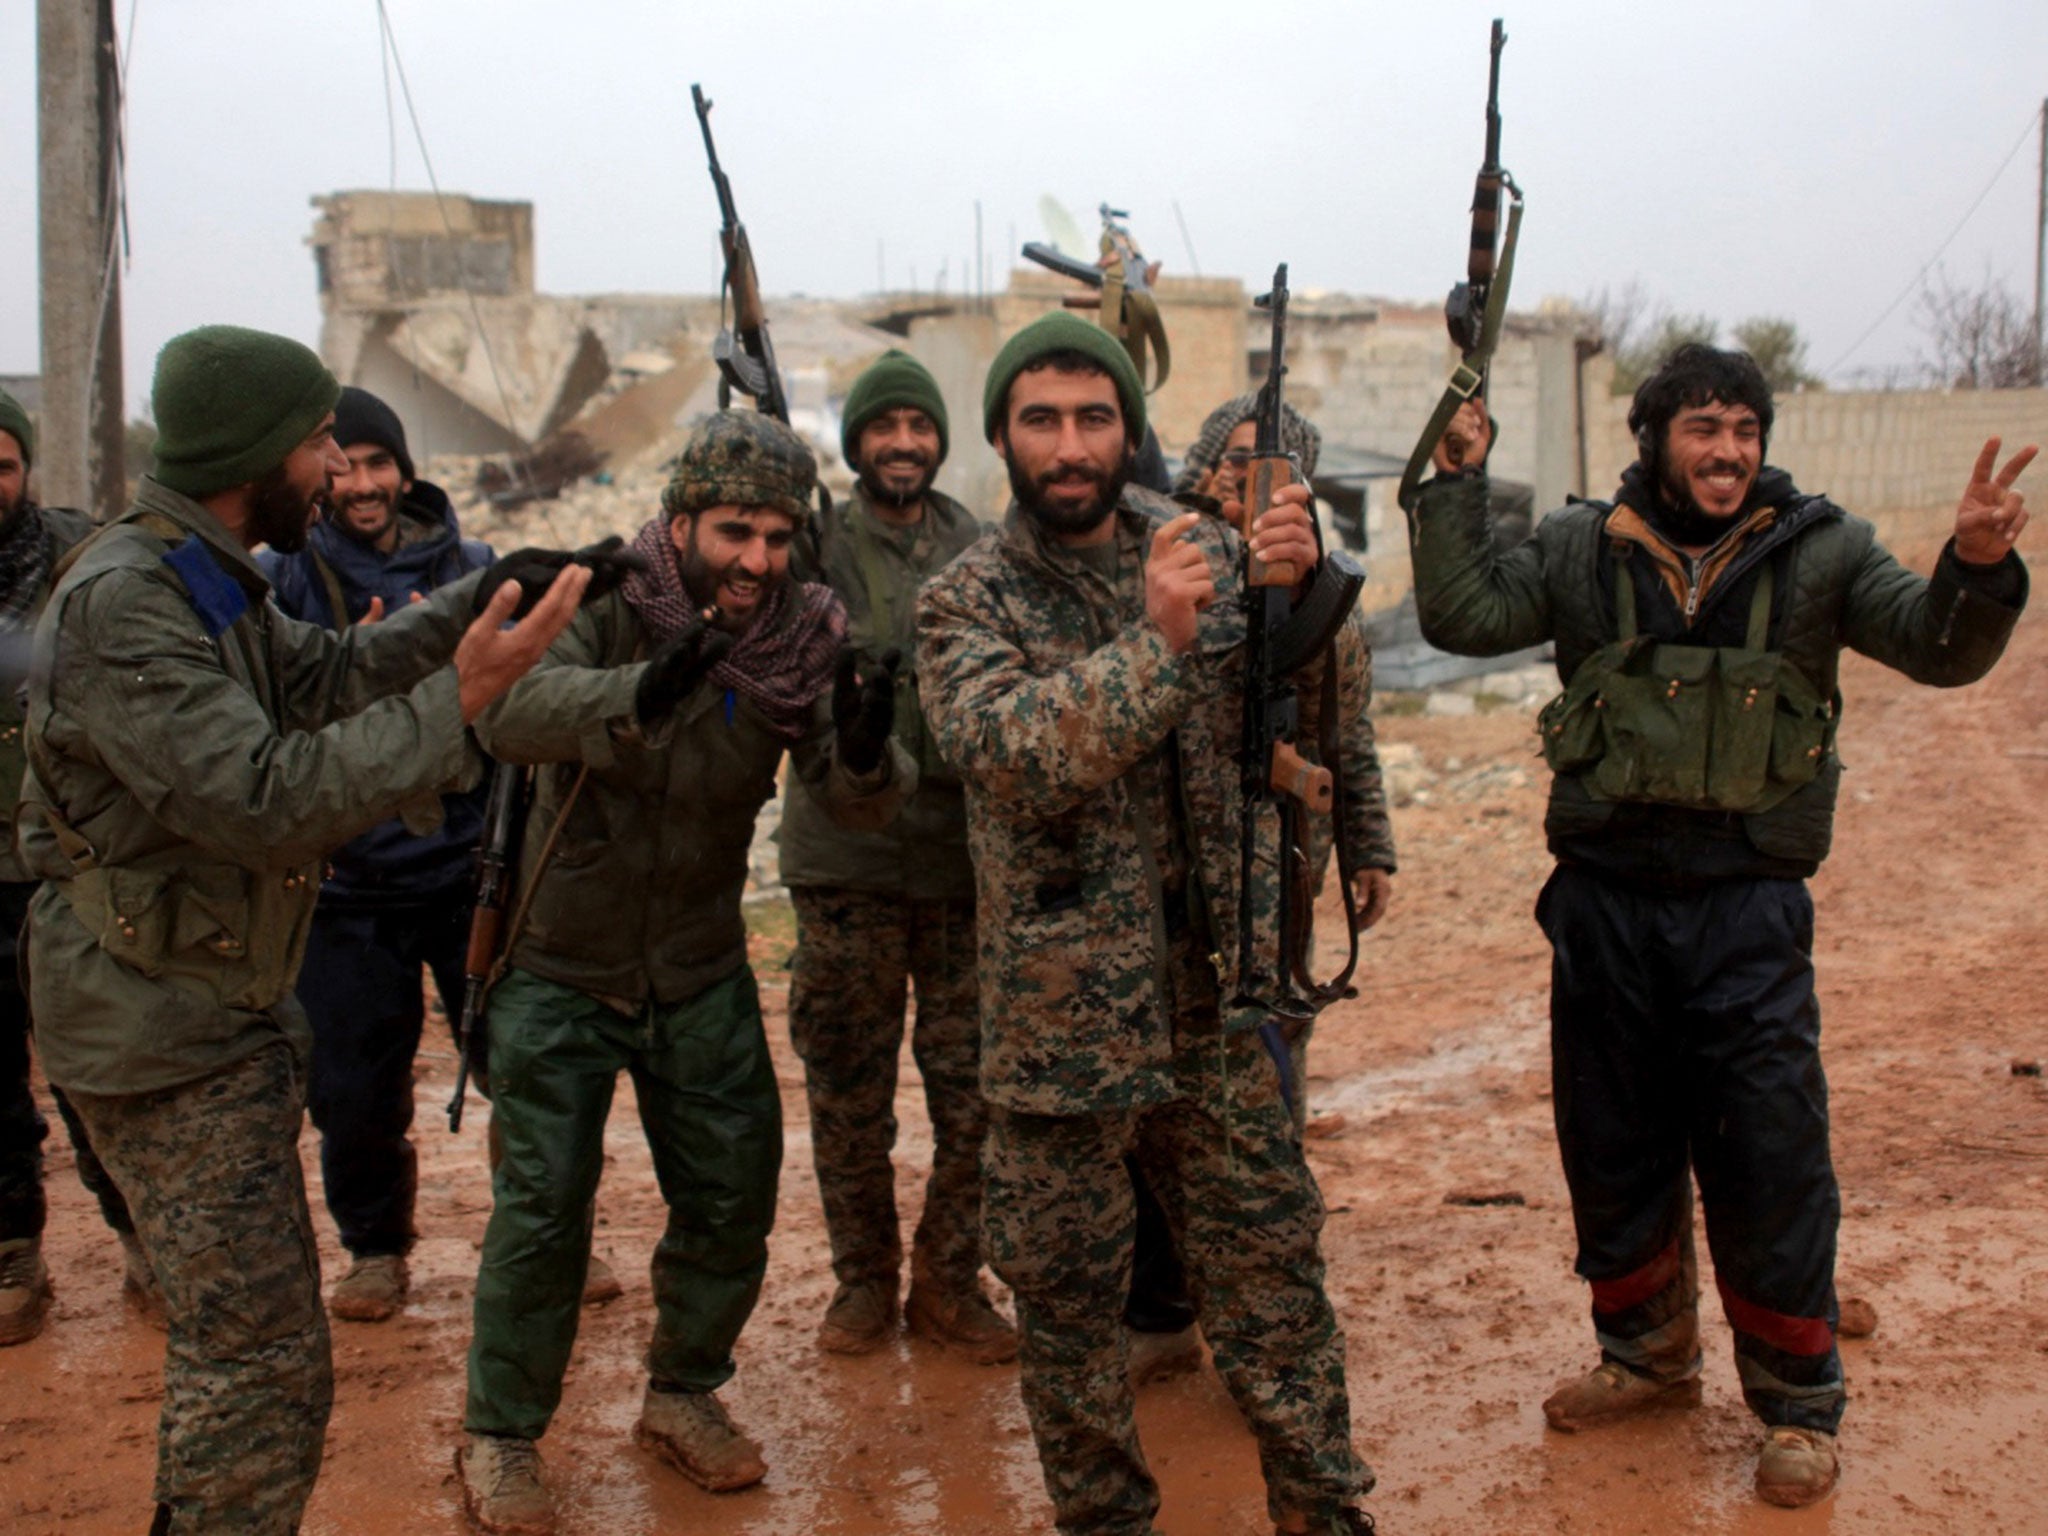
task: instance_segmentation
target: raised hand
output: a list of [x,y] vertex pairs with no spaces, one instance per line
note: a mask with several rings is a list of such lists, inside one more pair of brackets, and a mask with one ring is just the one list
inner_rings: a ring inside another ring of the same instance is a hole
[[[562,569],[537,602],[526,603],[518,581],[501,582],[458,643],[454,657],[463,719],[471,723],[534,665],[571,622],[592,578],[589,568],[571,564]],[[528,611],[523,619],[505,628],[522,606]]]
[[530,595],[512,617],[523,618],[557,574],[573,565],[585,569],[590,575],[584,590],[584,601],[593,600],[618,586],[628,574],[646,569],[646,559],[637,551],[624,546],[621,537],[613,536],[572,552],[535,547],[520,548],[503,557],[487,569],[475,592],[475,610],[481,614],[506,582],[517,582]]
[[1491,442],[1491,423],[1484,398],[1476,395],[1463,404],[1453,416],[1432,453],[1432,463],[1438,473],[1447,474],[1484,464]]
[[880,764],[893,728],[896,679],[901,663],[901,652],[893,647],[882,653],[879,666],[860,677],[853,648],[843,648],[837,660],[831,710],[836,734],[838,759],[848,771],[856,775],[870,774]]
[[1954,536],[1957,558],[1972,565],[1991,565],[2000,562],[2012,548],[2028,517],[2021,495],[2011,489],[2020,474],[2035,457],[2039,449],[2033,444],[2018,451],[1993,475],[2002,439],[1992,436],[1982,448],[1957,509]]
[[735,638],[723,629],[714,628],[700,616],[659,648],[649,657],[635,692],[635,714],[643,726],[654,726],[671,714],[731,649]]
[[1164,634],[1173,652],[1186,653],[1195,643],[1198,614],[1215,600],[1214,578],[1204,552],[1184,537],[1201,522],[1202,513],[1190,512],[1173,518],[1155,532],[1145,572],[1145,606],[1147,615]]

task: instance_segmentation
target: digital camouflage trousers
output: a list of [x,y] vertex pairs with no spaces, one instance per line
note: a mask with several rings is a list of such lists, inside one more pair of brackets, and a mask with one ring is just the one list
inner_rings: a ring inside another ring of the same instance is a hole
[[155,1494],[160,1506],[157,1530],[182,1535],[286,1536],[295,1531],[319,1471],[333,1388],[329,1333],[321,1301],[319,1265],[298,1151],[305,1083],[292,1049],[281,1041],[210,1077],[144,1095],[71,1095],[93,1144],[129,1203],[138,1236],[164,1292],[169,1324]]
[[971,900],[918,900],[833,888],[797,888],[790,891],[799,923],[789,1008],[793,1043],[805,1065],[814,1157],[836,1276],[842,1283],[889,1279],[900,1272],[901,1248],[891,1157],[898,1128],[894,1105],[908,991],[916,994],[911,1050],[922,1077],[935,1148],[923,1208],[913,1239],[913,1264],[943,1286],[971,1285],[980,1268],[980,1156],[988,1115],[980,1091],[974,907]]

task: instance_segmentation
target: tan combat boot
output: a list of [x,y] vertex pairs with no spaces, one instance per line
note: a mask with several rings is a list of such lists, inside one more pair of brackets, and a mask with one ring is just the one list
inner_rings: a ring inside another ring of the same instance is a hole
[[894,1335],[898,1321],[896,1276],[839,1284],[816,1337],[820,1349],[846,1355],[864,1355],[876,1351]]
[[1147,1332],[1127,1328],[1129,1378],[1134,1388],[1172,1379],[1197,1371],[1203,1365],[1203,1348],[1198,1325],[1190,1324],[1187,1328],[1173,1332]]
[[351,1321],[370,1322],[386,1320],[395,1314],[405,1301],[409,1290],[409,1275],[405,1257],[398,1255],[371,1255],[354,1259],[348,1272],[334,1287],[329,1300],[329,1310],[334,1316]]
[[699,1485],[713,1492],[733,1491],[759,1483],[767,1472],[760,1445],[739,1431],[715,1396],[708,1392],[664,1392],[649,1386],[644,1397],[642,1414],[634,1430],[635,1440]]
[[975,1278],[963,1285],[945,1285],[928,1276],[914,1273],[905,1309],[905,1321],[911,1334],[949,1348],[980,1364],[998,1364],[1014,1360],[1019,1350],[1016,1330],[994,1307]]
[[167,1306],[160,1286],[136,1235],[131,1232],[119,1233],[124,1259],[122,1290],[123,1299],[142,1322],[159,1331],[168,1332]]
[[1567,1379],[1544,1401],[1543,1410],[1550,1427],[1568,1433],[1624,1418],[1659,1411],[1694,1408],[1700,1403],[1701,1389],[1697,1373],[1671,1382],[1642,1374],[1610,1359],[1583,1376]]
[[553,1500],[544,1483],[536,1443],[523,1438],[470,1434],[455,1459],[465,1509],[476,1527],[495,1536],[551,1536],[556,1522]]
[[605,1305],[623,1295],[623,1286],[607,1262],[593,1252],[589,1258],[580,1304],[586,1307]]
[[22,1344],[36,1337],[43,1328],[55,1291],[36,1238],[23,1238],[0,1243],[0,1347]]
[[1782,1507],[1795,1508],[1812,1504],[1833,1493],[1839,1478],[1839,1457],[1835,1435],[1798,1426],[1774,1426],[1769,1429],[1755,1473],[1755,1490],[1763,1500]]
[[1371,1514],[1355,1506],[1348,1506],[1320,1519],[1292,1513],[1281,1516],[1275,1527],[1275,1536],[1376,1536],[1376,1522]]

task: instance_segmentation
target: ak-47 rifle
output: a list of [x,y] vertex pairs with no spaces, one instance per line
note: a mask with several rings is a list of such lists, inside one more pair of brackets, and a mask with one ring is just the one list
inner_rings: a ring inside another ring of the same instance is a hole
[[[1291,564],[1265,564],[1250,552],[1251,525],[1279,490],[1300,480],[1299,466],[1284,447],[1283,422],[1288,267],[1277,266],[1271,291],[1255,301],[1273,317],[1268,372],[1254,409],[1255,437],[1241,492],[1247,620],[1241,782],[1239,976],[1248,1000],[1266,1009],[1261,1036],[1280,1069],[1284,1097],[1292,1098],[1286,1036],[1347,991],[1358,958],[1357,919],[1349,849],[1342,834],[1341,749],[1333,643],[1365,584],[1365,571],[1344,552],[1322,551],[1317,579],[1297,606],[1292,596],[1300,574]],[[1307,816],[1327,816],[1338,822],[1336,844],[1350,955],[1338,976],[1320,984],[1311,975],[1312,874],[1303,836]],[[1273,969],[1274,996],[1260,998],[1248,995],[1257,966],[1254,889],[1256,836],[1262,806],[1277,810],[1279,859],[1278,918],[1279,952]],[[1297,749],[1301,706],[1291,676],[1318,653],[1325,655],[1316,763]]]
[[[1501,19],[1492,22],[1484,157],[1475,182],[1466,280],[1452,288],[1445,306],[1447,329],[1462,356],[1403,473],[1398,496],[1401,507],[1412,512],[1422,474],[1439,440],[1460,407],[1482,391],[1504,317],[1523,207],[1523,192],[1500,161],[1501,116],[1499,109],[1500,60],[1507,36]],[[1504,241],[1499,237],[1502,190],[1512,197]]]
[[748,235],[738,216],[730,183],[719,162],[709,119],[712,103],[695,83],[690,88],[721,213],[721,241],[724,257],[721,301],[729,292],[734,316],[731,328],[722,328],[714,343],[714,358],[721,373],[725,393],[738,392],[755,401],[760,409],[788,425],[791,412],[769,336],[767,319]]
[[1100,327],[1123,342],[1143,382],[1150,358],[1156,355],[1157,369],[1149,389],[1156,390],[1168,380],[1171,363],[1170,348],[1153,288],[1159,264],[1147,262],[1127,224],[1129,213],[1104,203],[1098,205],[1103,227],[1098,262],[1092,265],[1069,256],[1042,242],[1026,242],[1021,253],[1028,259],[1097,290],[1095,295],[1071,295],[1064,301],[1068,308],[1096,310]]
[[483,833],[478,850],[477,890],[465,960],[463,997],[456,1029],[459,1063],[455,1089],[447,1111],[450,1133],[459,1131],[473,1064],[488,1061],[485,1006],[490,986],[495,978],[504,938],[504,919],[519,856],[519,844],[525,818],[530,769],[500,762],[494,766],[487,800]]

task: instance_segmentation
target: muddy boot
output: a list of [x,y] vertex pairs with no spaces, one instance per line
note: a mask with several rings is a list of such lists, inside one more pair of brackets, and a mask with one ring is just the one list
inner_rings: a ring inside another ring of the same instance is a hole
[[549,1536],[555,1529],[555,1506],[542,1478],[539,1454],[535,1442],[523,1438],[470,1434],[455,1459],[465,1509],[478,1529],[501,1536]]
[[846,1355],[864,1355],[876,1351],[894,1335],[898,1321],[896,1276],[839,1284],[818,1331],[817,1342],[821,1350]]
[[1821,1431],[1795,1426],[1774,1426],[1770,1428],[1755,1473],[1755,1490],[1764,1501],[1783,1507],[1795,1508],[1813,1504],[1834,1492],[1840,1474],[1836,1436]]
[[1192,1325],[1174,1332],[1151,1332],[1127,1329],[1129,1345],[1129,1378],[1134,1388],[1179,1377],[1197,1371],[1203,1363],[1203,1349],[1198,1326]]
[[1347,1506],[1319,1520],[1315,1517],[1292,1514],[1281,1516],[1275,1527],[1275,1536],[1376,1536],[1376,1522],[1371,1514],[1354,1506]]
[[400,1255],[371,1255],[354,1258],[349,1271],[334,1287],[329,1300],[329,1311],[336,1317],[352,1321],[369,1322],[386,1320],[397,1312],[406,1299],[409,1289],[409,1275],[405,1258]]
[[0,1347],[25,1343],[38,1335],[44,1325],[55,1291],[36,1238],[23,1238],[0,1243]]
[[580,1303],[585,1307],[600,1306],[619,1298],[623,1293],[623,1286],[605,1260],[593,1253],[589,1259]]
[[159,1331],[168,1332],[167,1308],[161,1288],[136,1235],[130,1231],[118,1234],[125,1258],[121,1296],[140,1321]]
[[767,1470],[758,1444],[738,1430],[713,1394],[706,1392],[663,1392],[650,1385],[645,1394],[642,1413],[633,1433],[636,1441],[708,1491],[719,1492],[745,1488],[762,1481]]
[[1681,1379],[1667,1381],[1635,1371],[1623,1363],[1609,1359],[1584,1376],[1567,1379],[1543,1402],[1544,1415],[1552,1428],[1568,1433],[1640,1414],[1697,1407],[1702,1396],[1697,1371]]
[[1878,1325],[1877,1313],[1873,1303],[1863,1297],[1843,1297],[1839,1302],[1837,1333],[1839,1338],[1860,1339],[1869,1337],[1876,1332]]
[[980,1364],[998,1364],[1016,1359],[1018,1342],[1015,1328],[998,1313],[983,1291],[978,1279],[971,1279],[963,1285],[947,1285],[927,1277],[914,1275],[905,1309],[906,1326],[913,1335],[949,1348]]

